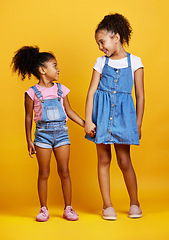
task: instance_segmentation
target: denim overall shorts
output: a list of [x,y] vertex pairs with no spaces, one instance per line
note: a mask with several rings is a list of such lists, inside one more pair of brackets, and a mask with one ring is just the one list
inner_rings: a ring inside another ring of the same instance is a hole
[[96,130],[96,134],[93,138],[86,134],[86,138],[91,141],[95,142],[97,144],[112,144],[116,143],[118,144],[139,145],[139,138],[137,124],[136,112],[132,96],[131,94],[133,86],[133,81],[131,65],[130,55],[131,54],[127,53],[127,57],[128,65],[126,68],[114,68],[108,65],[109,57],[106,57],[106,59],[99,85],[94,95],[93,108],[92,120],[97,126]]
[[41,103],[42,111],[42,115],[41,120],[39,120],[36,124],[36,128],[35,135],[34,144],[42,148],[52,148],[59,147],[65,145],[70,144],[70,142],[68,134],[68,127],[67,129],[65,118],[66,120],[66,115],[63,109],[61,102],[61,98],[62,94],[61,87],[60,83],[57,83],[58,89],[58,96],[57,98],[49,99],[43,99],[43,97],[40,91],[34,85],[32,88],[39,99]]

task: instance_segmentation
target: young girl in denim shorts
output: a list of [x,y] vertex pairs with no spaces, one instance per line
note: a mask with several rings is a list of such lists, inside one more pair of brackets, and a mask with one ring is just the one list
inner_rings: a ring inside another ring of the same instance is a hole
[[[130,198],[130,203],[129,218],[138,218],[142,216],[137,194],[137,182],[135,173],[131,162],[130,153],[130,145],[139,145],[139,140],[141,137],[141,130],[144,107],[144,95],[143,72],[143,66],[140,58],[126,52],[124,48],[123,49],[124,44],[128,44],[131,36],[132,29],[127,19],[118,13],[105,16],[103,20],[99,24],[95,32],[95,38],[100,50],[104,52],[105,56],[99,57],[95,64],[92,78],[88,93],[86,104],[86,115],[85,124],[86,138],[91,141],[95,142],[97,147],[98,161],[98,175],[101,193],[103,200],[103,210],[102,215],[104,219],[112,220],[116,220],[117,216],[112,204],[110,196],[110,175],[109,171],[111,159],[111,144],[114,144],[118,164],[123,174],[125,182]],[[134,103],[131,94],[133,85],[133,81],[135,86],[136,102],[136,112],[135,110]]]
[[[24,80],[26,76],[31,77],[32,74],[38,79],[38,83],[29,89],[25,94],[25,113],[26,111],[25,119],[26,133],[29,155],[36,154],[39,166],[38,186],[38,190],[41,208],[36,218],[37,221],[47,221],[49,218],[49,212],[47,206],[47,183],[50,171],[50,162],[52,150],[53,150],[57,163],[59,177],[60,175],[65,205],[63,217],[68,220],[78,220],[78,215],[71,206],[71,182],[68,165],[69,159],[70,143],[68,133],[68,129],[66,125],[67,117],[68,117],[81,126],[84,127],[84,121],[74,112],[70,106],[67,94],[69,93],[69,89],[62,84],[52,82],[58,80],[60,70],[59,70],[57,62],[54,55],[48,52],[39,52],[39,47],[25,46],[17,51],[12,61],[13,71],[22,76],[22,80]],[[36,124],[35,138],[33,143],[31,135],[33,112],[34,109],[34,120]]]

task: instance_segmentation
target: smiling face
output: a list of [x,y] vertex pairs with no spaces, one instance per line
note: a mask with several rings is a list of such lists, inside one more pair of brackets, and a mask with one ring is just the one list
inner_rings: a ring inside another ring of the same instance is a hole
[[57,81],[59,77],[59,73],[60,71],[57,65],[57,63],[56,59],[53,58],[51,59],[47,62],[45,62],[45,67],[44,69],[46,78],[49,80],[54,81],[54,80]]
[[117,51],[117,45],[119,41],[119,33],[115,34],[104,29],[99,31],[98,31],[95,36],[95,38],[100,50],[104,52],[106,56],[110,57],[112,55]]

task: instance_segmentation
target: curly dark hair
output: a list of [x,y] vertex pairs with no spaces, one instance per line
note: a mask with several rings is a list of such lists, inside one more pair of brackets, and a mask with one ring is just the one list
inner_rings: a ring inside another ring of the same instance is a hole
[[35,76],[38,79],[40,79],[40,75],[39,70],[38,70],[40,66],[45,66],[45,62],[49,61],[49,60],[54,58],[55,60],[55,56],[52,53],[48,52],[39,52],[39,47],[35,46],[23,46],[23,47],[16,51],[11,63],[12,68],[13,72],[17,72],[18,74],[18,76],[22,76],[22,80],[24,80],[27,75],[29,79],[31,76],[31,74]]
[[105,29],[106,30],[113,33],[119,33],[120,37],[120,39],[121,43],[125,45],[125,44],[129,45],[129,40],[130,42],[132,32],[132,28],[129,22],[123,15],[116,13],[114,14],[112,14],[104,16],[104,19],[99,23],[95,32],[95,34],[101,30]]

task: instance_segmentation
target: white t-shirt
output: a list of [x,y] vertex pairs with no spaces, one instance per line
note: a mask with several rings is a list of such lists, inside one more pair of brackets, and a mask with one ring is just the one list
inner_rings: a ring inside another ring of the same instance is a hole
[[[142,63],[141,58],[140,58],[136,56],[131,54],[130,56],[131,62],[132,76],[134,80],[134,73],[137,69],[141,68],[145,68],[144,67]],[[128,67],[127,57],[124,58],[116,60],[109,59],[108,64],[110,66],[114,68],[121,69],[119,68],[124,68]],[[98,57],[95,64],[93,68],[95,70],[101,74],[102,74],[103,68],[105,64],[106,57],[104,56],[100,56],[102,57]]]

